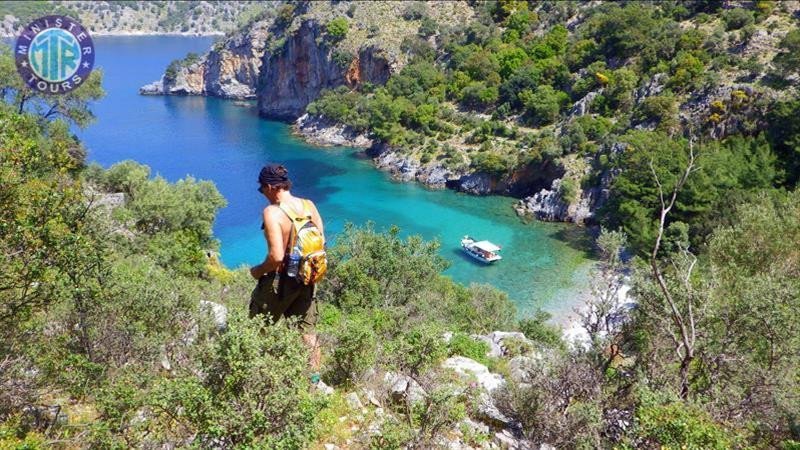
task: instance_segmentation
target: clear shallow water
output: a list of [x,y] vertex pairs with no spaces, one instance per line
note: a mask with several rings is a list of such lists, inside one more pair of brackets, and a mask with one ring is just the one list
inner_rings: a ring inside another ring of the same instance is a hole
[[[168,63],[190,51],[203,52],[210,46],[212,38],[160,37],[96,37],[97,65],[105,71],[104,85],[108,95],[92,107],[98,119],[95,124],[77,133],[89,149],[89,159],[107,167],[120,160],[133,159],[150,166],[157,173],[172,181],[188,175],[213,181],[228,201],[228,207],[220,211],[214,229],[221,242],[221,256],[227,266],[251,265],[262,261],[266,248],[260,229],[260,212],[266,201],[255,191],[258,170],[267,160],[286,164],[296,186],[293,193],[313,199],[324,217],[328,234],[339,232],[346,222],[361,224],[371,220],[379,230],[397,224],[404,235],[419,234],[428,239],[439,239],[442,244],[441,254],[453,264],[445,273],[461,283],[490,283],[507,292],[522,311],[539,306],[559,315],[572,309],[576,292],[584,286],[588,264],[582,231],[568,225],[521,222],[512,209],[513,199],[498,197],[475,197],[448,191],[432,191],[413,183],[397,183],[351,149],[311,147],[291,135],[288,125],[259,119],[254,108],[236,106],[232,102],[209,98],[139,96],[137,88],[158,78]],[[466,234],[501,244],[505,260],[488,267],[473,261],[460,252],[459,239]]]

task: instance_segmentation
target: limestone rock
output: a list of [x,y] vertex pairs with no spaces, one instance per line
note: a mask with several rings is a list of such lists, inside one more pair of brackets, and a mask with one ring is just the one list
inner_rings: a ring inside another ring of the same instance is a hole
[[25,428],[40,430],[66,425],[69,420],[67,415],[60,405],[43,406],[29,405],[22,408],[22,423]]
[[303,114],[295,123],[294,129],[308,141],[314,144],[325,146],[331,145],[338,146],[345,146],[361,148],[369,148],[374,144],[373,140],[366,134],[357,132],[350,127],[330,121],[318,116],[311,116],[308,114]]
[[363,83],[383,84],[389,77],[392,65],[388,57],[375,47],[367,47],[360,50],[355,60],[346,67],[342,67],[334,58],[334,50],[324,38],[324,26],[313,20],[304,20],[293,34],[285,37],[286,41],[282,48],[274,53],[265,53],[262,58],[257,94],[259,113],[267,118],[286,119],[294,120],[303,114],[307,105],[317,97],[323,89],[329,89],[348,84],[352,86]]
[[481,364],[474,360],[461,356],[453,356],[443,362],[442,367],[452,369],[461,376],[467,378],[475,378],[480,386],[484,388],[487,392],[491,392],[504,384],[505,382],[502,376],[498,374],[492,374],[485,365]]
[[475,173],[462,176],[458,181],[458,188],[460,191],[470,193],[476,195],[486,195],[493,192],[494,182],[490,174],[480,172]]
[[483,422],[496,428],[503,429],[509,428],[515,426],[515,422],[510,418],[501,412],[494,403],[490,394],[483,392],[478,395],[478,401],[476,410],[477,418]]
[[485,343],[490,347],[486,354],[487,357],[499,357],[503,356],[503,351],[499,344],[491,338],[492,337],[481,335],[474,334],[470,336],[474,339],[479,340]]
[[345,399],[349,407],[354,410],[360,410],[364,407],[357,393],[352,392],[346,395]]
[[576,102],[574,104],[570,110],[569,113],[570,118],[579,117],[583,116],[588,114],[591,103],[595,100],[597,96],[601,94],[601,91],[593,91],[588,93],[582,98]]
[[410,403],[414,403],[423,400],[427,395],[423,388],[412,378],[403,374],[392,372],[387,372],[384,377],[384,382],[388,388],[391,398],[396,402],[402,402],[407,399]]
[[201,300],[200,303],[200,310],[210,315],[213,319],[214,323],[219,331],[224,331],[227,327],[227,316],[228,312],[226,307],[220,304],[211,301]]
[[521,437],[520,433],[507,429],[505,429],[494,433],[494,440],[501,449],[516,450],[532,450],[536,449],[540,450],[544,450],[548,448],[547,444],[543,444],[542,446],[534,446],[533,444]]
[[327,384],[320,380],[314,385],[314,389],[319,392],[327,396],[332,394],[336,391],[331,387],[327,385]]
[[139,93],[142,95],[160,95],[164,94],[164,90],[163,77],[161,79],[145,85],[139,88]]

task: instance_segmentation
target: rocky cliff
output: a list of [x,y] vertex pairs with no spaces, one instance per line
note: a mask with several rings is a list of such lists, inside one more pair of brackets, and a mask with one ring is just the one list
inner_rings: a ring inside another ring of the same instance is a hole
[[139,93],[151,95],[206,95],[234,99],[255,98],[258,76],[269,38],[271,21],[257,21],[250,26],[224,40],[194,62],[188,63],[181,61],[173,62],[160,80],[142,87]]
[[378,48],[370,46],[361,49],[353,60],[342,60],[334,57],[336,48],[326,39],[322,26],[316,20],[307,20],[302,22],[297,30],[286,38],[286,42],[277,52],[262,55],[263,67],[259,74],[257,94],[259,113],[265,117],[286,120],[293,120],[304,114],[307,105],[319,96],[321,91],[343,85],[354,87],[361,83],[383,84],[387,81],[391,73],[392,64],[387,56]]

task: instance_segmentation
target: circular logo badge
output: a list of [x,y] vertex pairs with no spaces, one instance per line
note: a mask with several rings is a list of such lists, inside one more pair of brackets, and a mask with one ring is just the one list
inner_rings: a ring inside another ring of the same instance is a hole
[[87,30],[77,20],[65,16],[53,15],[39,18],[31,22],[18,37],[15,47],[16,66],[25,83],[34,90],[44,93],[59,94],[68,92],[80,86],[87,78],[93,68],[95,55],[93,42]]

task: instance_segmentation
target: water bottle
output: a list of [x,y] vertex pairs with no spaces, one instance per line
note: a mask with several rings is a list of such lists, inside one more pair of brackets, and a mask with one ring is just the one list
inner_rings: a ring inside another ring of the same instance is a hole
[[299,267],[300,260],[301,258],[299,250],[297,247],[294,247],[289,257],[287,268],[287,276],[293,278],[297,276]]

